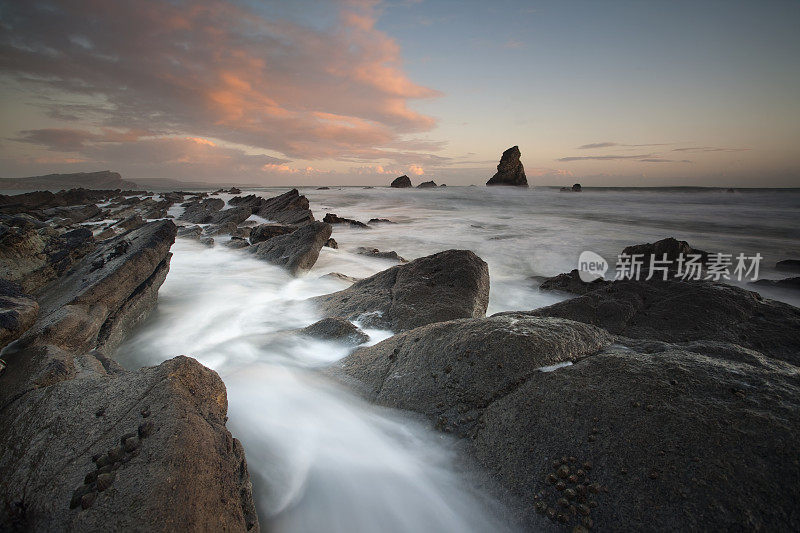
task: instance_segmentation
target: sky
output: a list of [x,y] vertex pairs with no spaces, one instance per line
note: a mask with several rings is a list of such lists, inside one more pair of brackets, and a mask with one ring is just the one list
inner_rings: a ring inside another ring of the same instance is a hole
[[531,185],[648,186],[800,187],[800,1],[596,1],[343,0],[275,2],[255,0],[0,0],[0,178],[109,169],[129,178],[171,178],[185,181],[269,185],[383,185],[404,173],[415,183],[430,180],[451,185],[483,184],[493,174],[502,151],[517,144]]

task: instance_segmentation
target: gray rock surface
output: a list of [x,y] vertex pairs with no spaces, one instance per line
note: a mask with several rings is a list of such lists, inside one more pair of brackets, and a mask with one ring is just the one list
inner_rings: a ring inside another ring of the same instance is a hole
[[487,181],[486,185],[490,186],[497,185],[506,185],[513,186],[528,187],[528,185],[523,165],[520,160],[521,153],[518,146],[514,146],[503,152],[501,159],[497,167],[497,173]]
[[323,222],[330,224],[347,224],[353,227],[362,228],[366,229],[370,227],[362,222],[356,220],[340,217],[333,213],[328,213],[323,217]]
[[437,187],[437,185],[434,181],[430,180],[432,181],[428,181],[420,183],[417,187],[418,188],[433,188]]
[[704,281],[695,282],[661,281],[640,282],[620,280],[576,298],[532,311],[530,315],[566,318],[602,327],[615,334],[638,339],[649,339],[670,342],[684,342],[703,340],[727,342],[760,351],[766,355],[800,365],[800,310],[787,304],[766,299],[756,293],[732,286]]
[[[680,241],[671,237],[656,242],[629,246],[623,249],[622,254],[631,256],[635,255],[640,256],[637,260],[642,261],[641,272],[649,272],[650,268],[651,258],[661,262],[665,255],[669,263],[667,266],[669,273],[676,273],[679,267],[678,259],[682,256],[686,258],[690,255],[700,255],[700,264],[703,265],[708,261],[708,252],[696,249],[690,246],[688,242],[684,241]],[[658,272],[654,271],[654,277],[663,279],[663,272]]]
[[224,207],[225,203],[223,200],[216,198],[208,198],[195,202],[190,202],[183,213],[177,218],[180,220],[197,224],[209,223],[213,220],[215,215]]
[[591,282],[586,282],[582,281],[578,270],[575,269],[568,273],[563,273],[550,278],[545,278],[539,286],[540,290],[551,291],[561,291],[581,295],[607,285],[609,282],[599,278]]
[[231,223],[235,226],[237,226],[246,220],[252,215],[252,211],[249,207],[242,206],[221,210],[213,214],[209,222],[213,224],[224,224]]
[[290,271],[293,275],[297,275],[310,269],[316,263],[320,250],[330,236],[332,231],[331,226],[323,222],[311,222],[288,234],[277,236],[249,247],[247,250],[258,258],[283,267]]
[[488,304],[489,286],[489,277],[487,264],[472,252],[467,250],[449,250],[393,267],[357,282],[345,290],[310,299],[325,315],[357,320],[368,326],[401,331],[427,324],[460,318],[484,316]]
[[368,256],[377,258],[386,259],[397,261],[404,263],[408,262],[404,258],[400,256],[394,251],[381,251],[375,248],[359,247],[354,250],[356,254]]
[[0,279],[0,349],[19,337],[32,326],[39,314],[39,305],[32,297],[24,293],[18,284]]
[[796,290],[800,290],[800,277],[792,277],[778,280],[772,280],[762,279],[751,283],[751,285],[763,287],[768,287],[780,289]]
[[257,244],[277,236],[291,233],[297,229],[296,226],[277,224],[263,224],[252,228],[249,238],[251,244]]
[[396,178],[391,182],[390,187],[395,188],[409,188],[413,186],[410,179],[407,175],[403,175]]
[[309,203],[306,197],[300,194],[295,188],[286,193],[267,199],[253,195],[232,198],[228,203],[237,206],[246,206],[251,208],[253,213],[268,220],[284,224],[302,225],[314,221],[314,217],[309,207]]
[[[796,502],[800,494],[800,467],[795,436],[800,427],[800,374],[796,367],[733,344],[696,342],[680,347],[663,342],[645,353],[611,344],[612,336],[599,328],[562,319],[539,318],[519,313],[480,319],[457,320],[417,328],[356,351],[330,372],[360,387],[365,396],[378,404],[423,413],[437,428],[460,437],[473,458],[522,503],[514,509],[531,530],[556,530],[590,527],[597,530],[795,530],[800,523]],[[569,361],[573,364],[553,370],[553,365]]]

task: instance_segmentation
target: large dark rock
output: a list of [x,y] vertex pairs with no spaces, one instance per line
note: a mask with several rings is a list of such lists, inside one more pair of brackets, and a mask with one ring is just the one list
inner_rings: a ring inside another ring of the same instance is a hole
[[33,293],[50,281],[63,274],[78,260],[93,250],[95,243],[91,231],[84,227],[61,233],[51,227],[34,223],[23,215],[9,217],[0,217],[0,278],[20,284],[25,292]]
[[252,228],[249,238],[251,244],[257,244],[277,236],[294,232],[298,228],[294,226],[277,224],[263,224]]
[[298,225],[307,223],[315,220],[309,206],[308,198],[299,194],[296,188],[273,198],[266,199],[253,195],[231,198],[228,203],[232,205],[251,207],[253,214],[277,223]]
[[409,188],[413,186],[410,179],[407,175],[403,175],[396,178],[391,182],[390,187],[395,188]]
[[321,248],[330,237],[332,230],[330,225],[323,222],[312,222],[303,226],[291,233],[274,237],[247,248],[249,252],[266,261],[284,267],[294,275],[307,271],[315,264]]
[[637,281],[622,280],[614,282],[576,298],[532,311],[529,315],[567,318],[604,328],[615,334],[637,339],[650,339],[668,342],[685,342],[703,340],[727,342],[760,351],[766,355],[800,365],[800,310],[787,304],[766,299],[754,292],[727,285],[705,281],[691,282],[667,281]]
[[333,213],[328,213],[323,217],[323,222],[330,224],[348,224],[352,227],[365,228],[365,229],[370,227],[366,224],[356,220],[340,217]]
[[[662,261],[665,256],[668,264],[664,265],[667,269],[669,279],[677,273],[680,265],[679,260],[680,256],[686,259],[693,254],[699,256],[699,263],[702,267],[708,260],[708,252],[692,248],[687,241],[680,241],[671,237],[656,242],[629,246],[623,249],[622,254],[633,257],[637,256],[636,260],[641,262],[642,279],[647,278],[644,274],[650,272],[651,260]],[[654,270],[654,277],[663,279],[664,272]]]
[[420,183],[417,187],[418,188],[433,188],[437,187],[437,185],[434,181],[430,180],[432,181],[428,181]]
[[3,423],[0,429],[0,496],[5,505],[0,508],[1,530],[40,531],[259,531],[243,448],[225,427],[227,404],[225,387],[217,374],[191,359],[181,356],[154,367],[128,373],[100,354],[92,353],[77,357],[79,371],[76,378],[37,388],[3,407]]
[[223,200],[216,198],[208,198],[199,201],[190,203],[182,214],[177,218],[180,220],[197,224],[210,223],[214,218],[218,211],[220,211],[225,204]]
[[217,224],[226,224],[231,223],[237,226],[249,218],[252,214],[252,210],[245,206],[240,206],[227,209],[221,210],[214,213],[208,223]]
[[0,278],[0,350],[9,343],[18,338],[33,325],[39,313],[39,305],[33,298],[23,292],[19,285]]
[[773,280],[763,279],[750,283],[755,286],[794,290],[800,290],[800,277],[793,277],[777,280]]
[[453,321],[417,328],[350,354],[332,373],[360,386],[365,396],[378,404],[422,413],[440,429],[463,439],[466,450],[522,504],[515,508],[531,530],[557,530],[554,525],[591,527],[598,530],[795,530],[800,523],[796,502],[800,494],[800,467],[795,436],[800,427],[800,382],[796,367],[730,343],[694,343],[681,347],[664,344],[649,353],[609,345],[613,337],[599,328],[562,319],[540,318],[518,313],[482,319]]
[[355,283],[345,290],[311,299],[325,315],[357,320],[366,325],[400,331],[431,323],[463,318],[484,316],[488,304],[489,286],[488,268],[485,262],[469,250],[448,250],[388,269]]
[[501,159],[497,167],[497,173],[487,181],[486,185],[508,185],[513,186],[528,187],[528,185],[523,165],[520,160],[521,153],[518,146],[514,146],[503,152]]
[[396,251],[381,251],[375,248],[359,247],[355,249],[355,254],[363,255],[376,258],[385,259],[406,263],[408,261],[402,257],[398,255]]

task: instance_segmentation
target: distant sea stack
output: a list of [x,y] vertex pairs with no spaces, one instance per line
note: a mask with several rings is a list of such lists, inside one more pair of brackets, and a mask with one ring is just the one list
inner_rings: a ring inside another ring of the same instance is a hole
[[521,153],[517,145],[505,150],[502,155],[500,162],[497,166],[497,172],[486,184],[487,186],[500,185],[528,187],[528,185],[523,165],[520,160]]
[[421,183],[416,187],[419,188],[433,188],[437,187],[437,184],[433,181],[429,181]]
[[6,178],[0,179],[0,189],[33,190],[45,190],[49,189],[56,190],[78,188],[97,189],[102,190],[111,189],[138,189],[139,185],[131,181],[123,180],[119,173],[106,170],[105,171],[62,174],[53,174],[21,178]]
[[391,182],[390,187],[395,188],[409,188],[413,186],[410,179],[407,175],[403,175],[398,177]]

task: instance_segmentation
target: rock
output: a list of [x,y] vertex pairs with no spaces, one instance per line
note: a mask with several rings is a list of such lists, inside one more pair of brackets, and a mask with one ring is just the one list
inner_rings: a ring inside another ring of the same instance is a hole
[[410,179],[407,175],[403,175],[396,178],[391,182],[390,187],[395,188],[409,188],[413,186]]
[[330,188],[326,186],[321,186],[323,187],[317,187],[317,190],[329,190]]
[[396,224],[396,222],[394,222],[388,219],[382,218],[373,218],[368,221],[368,225],[375,224]]
[[348,224],[352,227],[365,228],[365,229],[370,227],[365,224],[356,220],[340,217],[333,213],[327,213],[323,219],[323,222],[330,224]]
[[236,195],[241,194],[241,190],[239,188],[235,187],[231,187],[227,192],[229,194]]
[[168,202],[171,204],[179,203],[183,202],[184,193],[180,192],[170,192],[166,193],[159,194],[163,200]]
[[390,251],[382,252],[377,249],[373,248],[362,247],[358,247],[355,251],[356,254],[369,256],[372,257],[397,261],[404,263],[408,262],[394,251]]
[[[636,255],[641,262],[641,273],[649,273],[650,267],[651,259],[661,261],[665,254],[669,265],[666,265],[668,272],[673,274],[677,272],[679,265],[678,259],[682,256],[685,258],[690,255],[700,255],[699,264],[705,264],[708,260],[708,252],[692,248],[686,241],[679,241],[671,237],[656,242],[629,246],[623,249],[622,255],[632,256]],[[654,272],[654,276],[663,278],[663,272]]]
[[276,224],[263,224],[252,228],[249,238],[251,244],[257,244],[265,241],[277,236],[288,234],[293,232],[298,228],[295,226]]
[[266,219],[284,224],[299,225],[314,221],[313,215],[309,208],[309,203],[306,197],[300,194],[295,188],[288,192],[273,198],[266,199],[253,195],[232,198],[228,203],[237,206],[248,206],[252,209],[252,213]]
[[[392,337],[374,346],[362,348],[345,358],[333,373],[362,386],[363,395],[381,405],[411,410],[425,415],[437,428],[461,438],[468,453],[523,504],[516,508],[532,531],[549,528],[541,515],[549,508],[557,508],[559,500],[576,501],[576,513],[565,513],[561,521],[572,528],[589,516],[595,530],[607,530],[623,524],[633,530],[795,529],[800,519],[794,511],[800,488],[792,482],[790,489],[774,483],[774,479],[800,479],[794,435],[800,427],[800,383],[795,366],[780,362],[765,366],[721,359],[695,345],[691,350],[669,345],[652,354],[611,346],[612,335],[590,325],[517,313],[483,319],[466,319],[428,325]],[[742,348],[722,343],[734,352]],[[572,365],[550,370],[569,361]]]
[[39,305],[33,298],[23,292],[21,287],[15,283],[0,279],[0,350],[19,337],[32,326],[39,314]]
[[228,222],[220,224],[210,224],[203,229],[203,234],[206,235],[211,236],[227,234],[233,234],[237,229],[236,223],[231,221],[232,222]]
[[800,366],[800,310],[787,304],[763,298],[756,293],[732,286],[706,281],[689,282],[652,280],[648,282],[642,281],[620,280],[603,286],[579,297],[529,312],[533,316],[546,316],[566,318],[602,327],[615,334],[636,339],[648,339],[674,343],[704,340],[733,343]]
[[138,228],[144,225],[144,221],[140,215],[134,215],[119,221],[111,227],[116,228],[126,231]]
[[581,184],[577,183],[572,186],[572,191],[577,192],[582,192],[582,189]]
[[357,320],[366,326],[402,331],[427,324],[459,318],[484,316],[488,304],[489,286],[489,277],[487,264],[472,252],[467,250],[449,250],[393,267],[358,282],[345,290],[311,299],[325,315]]
[[[0,467],[4,473],[0,482],[0,498],[9,505],[0,510],[0,530],[14,528],[29,531],[77,531],[170,530],[259,531],[243,447],[225,427],[227,404],[225,387],[217,374],[183,355],[154,367],[109,376],[99,362],[86,355],[83,359],[80,378],[63,381],[34,390],[2,407],[4,422],[0,428]],[[120,434],[137,430],[144,405],[152,409],[152,431],[132,452],[120,445]],[[118,451],[124,463],[121,469],[109,464],[107,473],[96,469],[91,455]],[[7,511],[15,505],[24,510],[13,515]],[[92,485],[84,485],[87,473],[98,472],[89,478]],[[79,502],[70,504],[74,493]]]
[[94,237],[96,241],[101,241],[109,239],[115,237],[117,234],[113,227],[109,227],[102,230],[95,234]]
[[540,290],[550,291],[553,290],[571,293],[581,295],[611,283],[600,278],[588,283],[581,280],[578,269],[573,269],[569,274],[563,273],[553,277],[544,279],[539,286]]
[[779,271],[800,272],[800,260],[796,259],[790,259],[786,260],[778,261],[775,266],[775,269]]
[[355,277],[336,272],[332,272],[325,275],[321,277],[324,278],[334,279],[347,282],[352,284],[363,279]]
[[326,242],[324,246],[327,247],[334,249],[338,249],[338,244],[336,240],[332,238],[329,238]]
[[346,319],[330,317],[321,320],[299,331],[303,334],[320,339],[337,341],[353,345],[359,345],[369,340],[369,336],[367,335],[356,326]]
[[180,220],[197,224],[208,223],[213,219],[216,213],[224,207],[225,203],[223,200],[216,198],[209,198],[197,202],[193,202],[188,205],[185,210],[178,218]]
[[214,213],[209,221],[212,224],[231,224],[237,226],[249,218],[252,214],[252,209],[244,206],[221,210]]
[[800,277],[794,277],[777,280],[771,280],[763,279],[751,283],[751,285],[762,287],[771,287],[781,289],[800,290]]
[[222,244],[227,247],[233,249],[240,249],[249,247],[250,243],[246,239],[239,237],[233,237],[228,241]]
[[192,226],[182,226],[177,228],[177,237],[189,238],[194,239],[199,239],[204,229],[200,226],[194,225]]
[[319,251],[331,235],[332,229],[330,225],[323,222],[311,222],[288,234],[277,236],[249,247],[248,251],[254,254],[259,258],[283,267],[295,275],[308,270],[313,266],[319,255]]
[[53,222],[65,226],[77,224],[98,216],[101,212],[97,205],[93,204],[83,206],[57,207],[46,209],[42,211],[43,215],[48,219],[52,219]]
[[63,274],[78,260],[93,250],[96,244],[90,230],[86,228],[75,229],[61,234],[51,227],[40,227],[27,221],[25,217],[18,216],[0,219],[0,278],[19,284],[26,293],[33,293],[50,281]]
[[487,181],[486,185],[507,185],[524,187],[528,187],[528,185],[523,165],[520,160],[521,153],[518,146],[514,146],[503,152],[501,159],[497,167],[497,172],[492,178]]
[[433,181],[427,181],[421,183],[416,187],[419,188],[433,188],[437,187],[436,183]]
[[199,240],[200,244],[201,244],[207,247],[213,247],[214,245],[214,239],[211,237],[201,237]]

